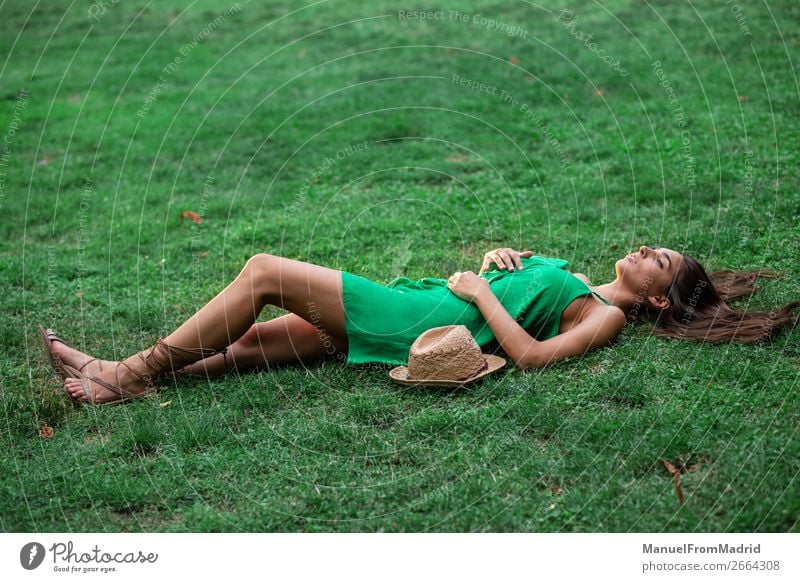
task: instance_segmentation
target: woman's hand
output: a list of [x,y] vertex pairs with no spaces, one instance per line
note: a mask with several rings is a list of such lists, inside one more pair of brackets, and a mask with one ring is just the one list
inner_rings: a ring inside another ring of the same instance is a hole
[[490,251],[485,254],[483,263],[481,268],[479,274],[486,272],[494,264],[501,270],[507,269],[512,271],[516,268],[521,270],[523,267],[520,257],[528,258],[534,255],[530,250],[518,252],[510,248],[499,248],[494,250]]
[[472,302],[481,294],[489,291],[489,285],[487,280],[480,277],[470,270],[465,272],[457,272],[448,279],[448,289],[459,297],[467,301]]

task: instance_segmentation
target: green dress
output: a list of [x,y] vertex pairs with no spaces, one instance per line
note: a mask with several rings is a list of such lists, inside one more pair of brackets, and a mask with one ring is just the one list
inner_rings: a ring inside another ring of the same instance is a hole
[[[343,299],[348,343],[347,365],[374,362],[398,365],[407,363],[411,345],[417,337],[430,328],[446,325],[463,324],[470,330],[479,346],[483,347],[495,340],[493,332],[474,303],[461,299],[447,288],[448,279],[427,277],[415,281],[403,276],[383,285],[342,270]],[[582,281],[567,271],[568,261],[561,259],[534,256],[521,259],[524,269],[490,271],[479,275],[489,281],[490,288],[511,316],[534,337],[541,341],[557,335],[563,310],[576,298],[594,293],[605,303],[610,304]]]

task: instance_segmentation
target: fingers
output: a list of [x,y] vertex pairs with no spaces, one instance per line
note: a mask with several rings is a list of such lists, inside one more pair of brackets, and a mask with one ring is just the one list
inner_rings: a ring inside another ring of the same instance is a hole
[[519,269],[523,269],[523,266],[520,257],[520,253],[513,251],[512,250],[512,255],[515,267]]
[[498,249],[496,252],[496,257],[495,261],[500,269],[507,269],[512,272],[515,268],[519,269],[523,268],[521,261],[519,258],[519,253],[510,248]]
[[448,278],[447,287],[451,292],[455,293],[454,289],[458,283],[458,280],[461,275],[461,272],[456,272]]
[[508,268],[512,271],[514,265],[512,260],[507,252],[502,249],[498,249],[498,250],[487,253],[486,257],[486,261],[491,263],[492,262],[501,270]]
[[515,268],[520,270],[525,268],[520,258],[528,258],[533,256],[533,251],[529,250],[518,252],[510,248],[500,248],[486,253],[483,264],[480,271],[483,272],[487,271],[492,263],[496,265],[498,269],[513,271]]
[[498,253],[502,261],[502,266],[499,268],[506,268],[513,271],[515,267],[514,260],[509,252],[509,251],[514,252],[509,249],[501,249]]

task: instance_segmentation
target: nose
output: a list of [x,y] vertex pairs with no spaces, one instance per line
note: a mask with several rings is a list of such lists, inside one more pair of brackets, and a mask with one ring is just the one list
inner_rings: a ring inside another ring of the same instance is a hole
[[640,253],[643,255],[641,256],[645,256],[649,253],[650,249],[649,247],[643,245],[643,246],[640,247]]

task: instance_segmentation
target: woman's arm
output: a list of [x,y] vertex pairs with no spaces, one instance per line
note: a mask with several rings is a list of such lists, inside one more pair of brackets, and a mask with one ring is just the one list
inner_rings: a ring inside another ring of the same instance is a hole
[[508,313],[502,304],[487,286],[476,294],[474,301],[492,330],[499,344],[520,369],[526,369],[543,367],[558,360],[573,356],[583,355],[590,350],[610,343],[624,327],[626,320],[624,313],[618,308],[595,309],[569,331],[543,341],[539,341],[530,336]]
[[545,366],[557,360],[572,356],[582,355],[591,349],[605,345],[615,338],[626,324],[626,317],[622,310],[613,306],[593,309],[580,323],[564,333],[540,342],[530,336],[511,316],[490,288],[487,280],[470,271],[454,273],[448,280],[448,288],[460,298],[475,303],[492,330],[499,344],[520,369],[526,369]]

